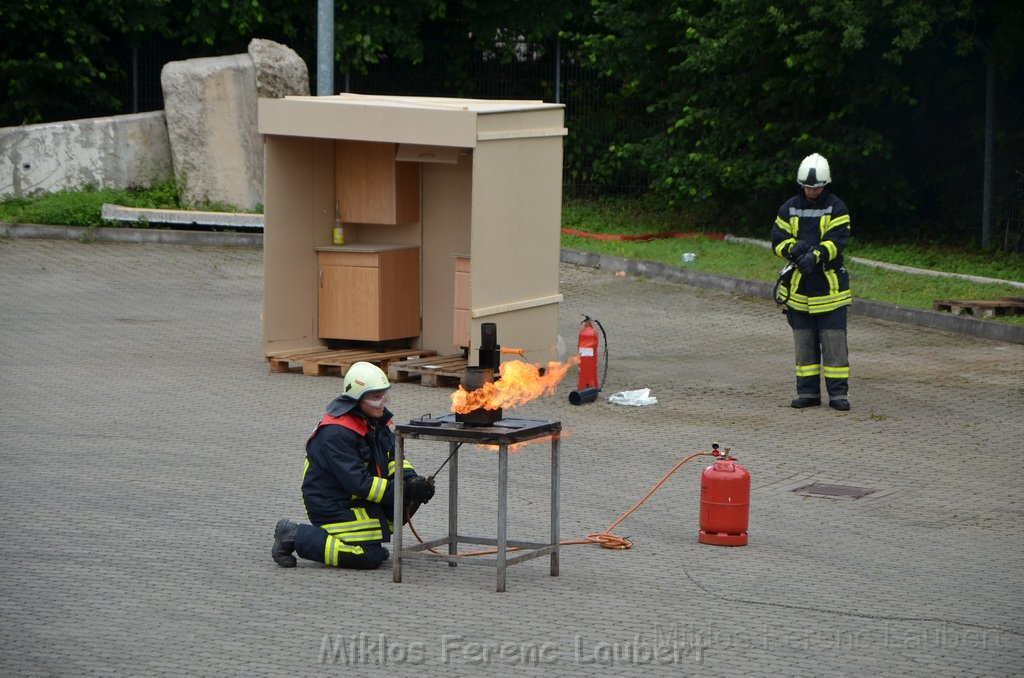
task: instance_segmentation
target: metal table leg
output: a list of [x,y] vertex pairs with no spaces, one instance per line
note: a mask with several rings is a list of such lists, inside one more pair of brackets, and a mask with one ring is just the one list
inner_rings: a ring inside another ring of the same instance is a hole
[[[450,456],[449,467],[449,511],[448,530],[449,544],[448,553],[453,556],[458,554],[458,450],[461,443],[449,442],[449,452]],[[456,567],[457,563],[449,561],[449,567]]]
[[560,434],[556,433],[552,436],[551,445],[551,499],[550,511],[551,527],[550,543],[555,546],[550,558],[550,576],[559,576],[559,545],[560,541],[559,524],[559,505],[560,501],[559,488],[560,464]]
[[497,558],[497,592],[504,592],[506,588],[507,549],[507,487],[508,465],[508,443],[502,443],[499,447],[498,511]]

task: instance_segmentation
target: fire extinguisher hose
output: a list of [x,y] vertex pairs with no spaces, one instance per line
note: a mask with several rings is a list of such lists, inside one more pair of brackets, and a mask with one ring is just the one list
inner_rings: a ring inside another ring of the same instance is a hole
[[[691,454],[680,461],[670,470],[628,510],[624,513],[603,531],[589,534],[583,540],[571,540],[559,541],[560,545],[598,544],[604,548],[618,550],[623,550],[631,548],[633,544],[629,539],[612,534],[611,531],[638,509],[678,470],[689,461],[700,456],[717,456],[708,452],[697,452]],[[490,555],[497,553],[496,549],[474,551],[461,553],[457,555],[467,557],[471,556]],[[407,524],[418,541],[422,544],[424,542],[410,520]],[[447,555],[430,547],[430,552],[441,555]],[[512,547],[505,550],[510,551],[523,550],[519,547]]]
[[599,321],[595,320],[595,322],[601,331],[604,347],[604,363],[601,381],[598,386],[602,386],[606,385],[609,362],[609,346],[606,333],[604,327]]

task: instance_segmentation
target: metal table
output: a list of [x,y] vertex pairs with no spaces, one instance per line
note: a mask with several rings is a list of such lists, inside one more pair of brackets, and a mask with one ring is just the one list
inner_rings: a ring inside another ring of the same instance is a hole
[[[449,562],[450,567],[459,563],[493,565],[497,570],[497,592],[504,592],[506,587],[506,571],[508,566],[545,555],[550,555],[550,576],[559,576],[559,476],[560,422],[506,418],[487,426],[469,426],[455,421],[455,414],[433,419],[423,419],[397,426],[396,468],[400,474],[404,461],[404,446],[406,438],[449,442],[449,510],[448,533],[446,537],[409,547],[403,547],[402,526],[397,519],[393,536],[393,581],[397,583],[402,581],[402,563],[405,558],[422,558]],[[508,449],[510,445],[545,437],[551,437],[550,543],[542,543],[507,540]],[[458,534],[458,468],[459,444],[468,443],[498,446],[498,521],[496,539]],[[457,556],[459,543],[496,546],[496,558],[477,556],[469,558]],[[402,516],[404,483],[396,483],[394,494],[394,516]],[[448,554],[432,553],[430,549],[448,544]],[[510,547],[523,550],[510,557],[507,552]]]

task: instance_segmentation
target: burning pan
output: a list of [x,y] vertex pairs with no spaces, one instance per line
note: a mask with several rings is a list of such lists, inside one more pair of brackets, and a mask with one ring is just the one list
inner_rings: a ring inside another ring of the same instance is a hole
[[[456,413],[455,418],[457,422],[471,426],[489,426],[502,419],[503,415],[501,408],[493,409],[477,408],[465,413]],[[494,381],[494,372],[492,368],[486,367],[467,367],[462,378],[462,386],[466,391],[471,393]]]

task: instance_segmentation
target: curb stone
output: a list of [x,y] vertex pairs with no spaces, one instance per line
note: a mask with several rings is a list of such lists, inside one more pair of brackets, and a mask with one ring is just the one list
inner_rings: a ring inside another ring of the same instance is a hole
[[[561,249],[561,262],[596,268],[613,270],[654,279],[685,284],[737,294],[772,299],[774,284],[769,282],[755,281],[689,270],[655,262],[645,261],[566,249]],[[1011,343],[1024,344],[1024,325],[1014,325],[921,309],[915,309],[866,300],[855,299],[851,308],[853,314],[907,324],[916,325],[947,332]]]
[[262,247],[263,239],[262,233],[241,233],[160,229],[155,228],[149,229],[106,227],[90,227],[0,223],[0,237],[69,240],[161,244],[209,245],[215,246]]
[[[263,244],[263,233],[236,233],[158,229],[112,228],[89,228],[85,227],[0,223],[0,237],[195,245],[226,246],[261,248]],[[562,248],[560,258],[563,263],[626,272],[631,275],[768,299],[772,298],[773,283],[700,272],[649,261],[631,259]],[[853,314],[934,329],[947,332],[1011,343],[1024,344],[1024,326],[1014,325],[921,309],[915,309],[855,298],[851,310]]]

